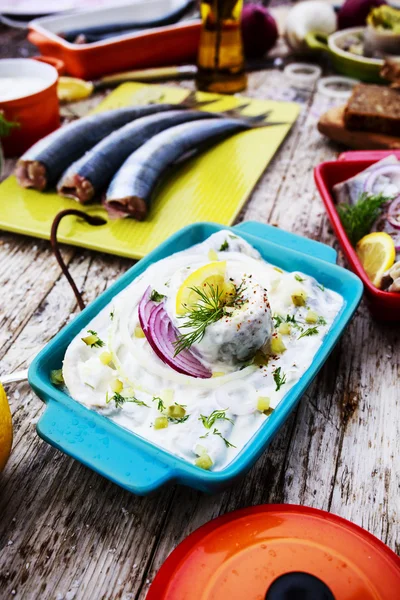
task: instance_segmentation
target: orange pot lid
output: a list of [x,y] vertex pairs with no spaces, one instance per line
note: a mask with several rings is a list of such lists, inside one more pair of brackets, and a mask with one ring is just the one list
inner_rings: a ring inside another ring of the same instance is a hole
[[232,512],[209,522],[188,536],[171,554],[162,566],[148,592],[147,600],[269,600],[297,597],[283,594],[283,590],[301,590],[295,586],[309,586],[320,591],[296,598],[350,600],[397,600],[400,588],[400,559],[386,546],[376,538],[361,528],[339,517],[323,511],[296,505],[261,505]]

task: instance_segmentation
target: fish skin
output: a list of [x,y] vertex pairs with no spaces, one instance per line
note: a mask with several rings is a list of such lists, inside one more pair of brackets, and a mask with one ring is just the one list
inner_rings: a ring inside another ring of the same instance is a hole
[[[69,167],[62,177],[57,187],[59,195],[71,197],[82,203],[89,201],[107,187],[113,176],[126,159],[130,155],[153,136],[170,127],[186,122],[209,118],[219,118],[218,112],[214,114],[201,111],[182,110],[176,109],[160,114],[149,115],[135,120],[121,127],[102,140]],[[85,188],[85,181],[90,183]]]
[[355,175],[342,182],[338,183],[333,186],[333,194],[337,204],[348,203],[353,205],[356,204],[360,196],[364,190],[364,184],[371,172],[385,165],[399,163],[395,155],[390,155],[372,165]]
[[133,216],[139,220],[144,220],[150,205],[151,196],[158,181],[168,168],[179,159],[195,151],[199,151],[233,134],[251,129],[251,124],[235,119],[221,119],[215,120],[207,119],[199,122],[185,123],[168,129],[152,138],[132,154],[127,159],[113,178],[107,191],[104,205],[112,219],[118,216]]
[[[45,182],[37,189],[44,189],[56,183],[69,165],[80,157],[106,136],[131,121],[147,115],[177,109],[177,105],[171,104],[150,104],[116,109],[84,117],[56,130],[32,146],[18,161],[16,171],[18,183],[24,187],[36,187],[33,181],[29,182],[29,166],[33,164],[45,167]],[[186,108],[182,104],[182,109]]]

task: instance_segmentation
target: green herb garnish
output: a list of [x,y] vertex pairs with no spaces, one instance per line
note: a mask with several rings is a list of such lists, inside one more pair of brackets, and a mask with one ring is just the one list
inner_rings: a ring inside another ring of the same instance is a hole
[[305,278],[303,278],[296,274],[294,277],[297,281],[301,282],[305,281]]
[[99,338],[98,333],[93,330],[88,330],[89,335],[82,338],[82,341],[84,341],[84,343],[92,348],[95,347],[102,347],[106,344]]
[[4,116],[3,111],[0,111],[0,138],[9,136],[12,130],[13,129],[18,128],[21,126],[19,122],[12,122],[7,120]]
[[325,288],[323,284],[317,284],[317,286],[323,293],[325,290]]
[[225,240],[221,245],[219,249],[219,251],[224,251],[228,249],[229,248],[229,244],[227,240]]
[[300,325],[296,319],[294,315],[286,315],[285,319],[281,315],[276,315],[272,317],[273,319],[275,328],[277,328],[283,323],[288,323],[294,326],[295,327],[302,329]]
[[226,438],[222,436],[221,432],[220,432],[216,429],[214,429],[213,432],[214,435],[218,435],[224,442],[227,448],[231,447],[236,448],[236,446],[229,442]]
[[111,320],[113,320],[115,315],[114,308],[110,313],[109,315]]
[[324,317],[320,316],[318,318],[317,324],[322,325],[326,325],[327,323],[327,322]]
[[273,378],[276,385],[276,390],[274,391],[279,391],[279,390],[286,382],[286,374],[282,373],[281,372],[281,367],[278,367],[273,373]]
[[152,290],[150,297],[150,300],[156,302],[161,302],[165,296],[165,295],[159,293],[155,290]]
[[346,203],[342,203],[337,206],[337,211],[344,228],[352,245],[355,246],[360,239],[369,233],[375,221],[378,217],[384,204],[388,202],[391,198],[383,196],[383,194],[371,195],[364,191],[359,197],[355,205],[351,205]]
[[183,423],[188,420],[188,419],[190,415],[186,415],[182,417],[174,417],[168,416],[168,421],[174,424],[179,424]]
[[309,328],[300,335],[298,339],[309,336],[317,335],[319,332],[318,328],[316,327],[312,327],[310,328]]
[[228,409],[222,410],[215,410],[208,416],[203,415],[201,414],[198,420],[202,420],[203,426],[207,429],[211,429],[217,420],[223,420],[228,421],[233,424],[233,420],[225,416]]
[[138,405],[139,406],[144,406],[148,408],[150,407],[144,402],[140,400],[133,396],[131,397],[125,397],[123,396],[119,393],[114,393],[114,395],[110,397],[109,397],[107,392],[106,399],[106,403],[108,404],[114,401],[116,408],[120,408],[126,403],[134,403]]
[[237,308],[243,305],[245,301],[242,297],[245,288],[243,280],[240,285],[235,287],[235,291],[227,301],[222,298],[223,291],[220,292],[218,286],[214,287],[207,283],[208,289],[204,290],[197,287],[189,288],[199,296],[198,302],[188,309],[188,313],[180,318],[185,318],[186,320],[181,327],[193,329],[192,331],[179,336],[175,342],[175,356],[183,350],[191,347],[194,343],[202,340],[205,334],[207,326],[217,321],[225,315],[225,307],[232,307]]
[[175,356],[183,350],[191,347],[196,342],[201,341],[205,334],[207,326],[219,320],[224,315],[224,305],[222,299],[222,291],[220,292],[218,286],[214,287],[208,284],[208,293],[197,287],[189,288],[199,296],[199,301],[190,309],[188,314],[181,318],[188,319],[183,323],[182,328],[190,328],[194,331],[180,335],[175,343]]
[[153,402],[157,402],[157,410],[161,412],[165,410],[165,405],[163,401],[160,397],[153,397],[152,400]]

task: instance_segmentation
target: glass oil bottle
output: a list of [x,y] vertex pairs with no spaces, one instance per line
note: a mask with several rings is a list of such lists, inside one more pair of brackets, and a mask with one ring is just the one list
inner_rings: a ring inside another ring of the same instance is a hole
[[202,26],[198,58],[198,72],[196,80],[196,85],[199,90],[217,93],[233,93],[241,91],[246,88],[247,78],[244,69],[244,57],[240,23],[243,0],[201,0],[201,8]]

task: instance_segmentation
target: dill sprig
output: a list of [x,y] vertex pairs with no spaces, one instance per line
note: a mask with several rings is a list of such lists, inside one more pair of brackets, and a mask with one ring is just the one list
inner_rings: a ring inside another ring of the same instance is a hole
[[302,333],[301,334],[298,339],[302,338],[303,337],[307,337],[315,335],[318,335],[319,331],[318,327],[314,326],[309,328]]
[[153,397],[152,400],[153,402],[157,402],[157,410],[161,412],[165,410],[165,405],[161,397]]
[[226,411],[229,409],[224,409],[222,410],[215,410],[208,416],[203,415],[201,414],[198,420],[202,420],[203,426],[207,429],[211,429],[217,420],[228,421],[233,424],[233,420],[226,416]]
[[191,347],[194,343],[202,340],[208,326],[222,318],[225,314],[225,308],[231,307],[238,308],[242,306],[245,301],[242,296],[245,289],[244,281],[242,281],[239,286],[235,286],[234,293],[230,294],[228,299],[224,298],[223,290],[220,291],[218,286],[214,287],[209,284],[207,291],[197,287],[188,288],[198,295],[199,299],[193,306],[189,308],[187,314],[181,317],[187,320],[182,324],[181,328],[190,328],[192,331],[180,335],[175,342],[175,356],[183,350]]
[[221,245],[219,249],[219,251],[224,251],[228,249],[229,248],[229,244],[227,240],[225,240]]
[[214,427],[213,434],[214,435],[216,435],[220,437],[224,442],[227,448],[231,447],[236,448],[236,446],[228,441],[225,437],[222,436],[221,432],[220,432],[215,428]]
[[352,245],[355,246],[360,239],[370,232],[374,222],[378,217],[384,204],[391,200],[391,197],[386,197],[381,193],[377,195],[371,195],[366,192],[362,192],[354,205],[342,203],[337,206],[337,211],[344,228]]
[[279,390],[286,382],[286,376],[287,375],[282,372],[281,371],[281,367],[277,367],[273,373],[273,378],[276,385],[276,390],[274,391],[279,391]]
[[167,417],[168,421],[174,424],[179,424],[183,423],[188,420],[190,415],[187,414],[182,417],[173,417],[169,416]]
[[302,329],[301,325],[299,323],[296,319],[294,315],[289,315],[288,313],[284,319],[281,315],[276,315],[272,317],[274,324],[275,328],[277,328],[283,323],[288,323],[292,325],[297,328]]
[[305,281],[305,278],[303,278],[297,274],[293,277],[298,281],[301,282]]
[[133,396],[131,397],[125,397],[123,396],[119,393],[114,393],[114,395],[110,397],[109,397],[107,392],[106,399],[106,403],[108,404],[112,402],[114,402],[117,409],[122,407],[125,403],[134,403],[138,405],[139,406],[143,406],[149,408],[149,406],[144,402],[140,400]]
[[208,293],[197,287],[189,288],[199,296],[199,301],[189,310],[188,314],[181,318],[188,319],[183,323],[182,328],[191,328],[193,331],[180,335],[175,343],[175,356],[183,350],[191,347],[194,343],[202,340],[205,334],[207,326],[219,320],[224,315],[224,304],[222,298],[223,292],[219,290],[218,286],[214,287],[208,284]]
[[154,289],[154,291],[153,289],[150,296],[150,300],[156,302],[161,302],[165,297],[165,295],[161,294]]
[[314,336],[312,335],[317,335],[319,332],[318,328],[314,326],[314,327],[309,328],[302,333],[301,334],[298,338],[299,339],[303,337]]

